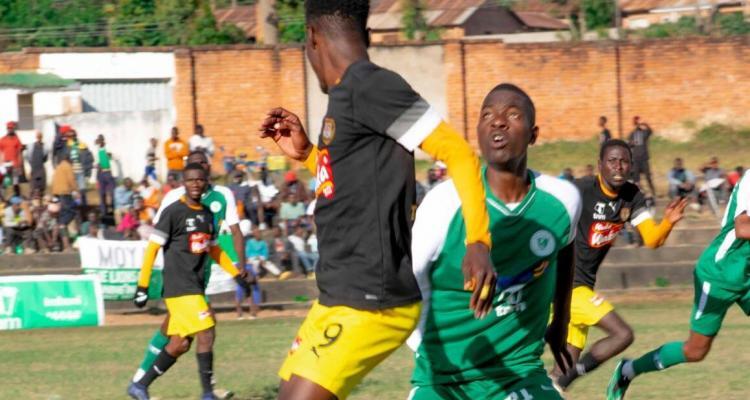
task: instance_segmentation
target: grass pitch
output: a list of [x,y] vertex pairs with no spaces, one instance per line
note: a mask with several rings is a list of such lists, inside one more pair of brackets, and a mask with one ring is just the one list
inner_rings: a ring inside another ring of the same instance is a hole
[[[142,357],[145,345],[157,325],[137,325],[113,327],[0,332],[0,369],[2,376],[0,399],[36,399],[40,400],[85,399],[125,399],[125,388]],[[632,387],[627,400],[650,399],[747,399],[750,353],[746,348],[750,334],[750,323],[736,306],[730,311],[712,352],[703,363],[678,366],[665,372],[650,374],[639,378]],[[218,324],[215,370],[219,386],[235,391],[238,399],[274,399],[278,382],[276,372],[285,355],[300,322],[301,318],[273,318],[250,321],[234,321],[225,319]],[[690,293],[686,292],[675,296],[655,296],[651,294],[633,293],[612,298],[621,313],[635,328],[636,342],[624,355],[636,356],[666,341],[686,339],[691,302]],[[352,400],[377,399],[405,399],[409,390],[409,378],[412,366],[411,354],[403,347],[375,370],[351,396]],[[191,350],[167,374],[152,385],[151,395],[160,399],[197,399],[200,391],[194,354]],[[611,360],[598,370],[575,383],[568,394],[568,399],[599,400],[603,398],[606,385],[615,362]],[[595,332],[591,341],[600,336]]]

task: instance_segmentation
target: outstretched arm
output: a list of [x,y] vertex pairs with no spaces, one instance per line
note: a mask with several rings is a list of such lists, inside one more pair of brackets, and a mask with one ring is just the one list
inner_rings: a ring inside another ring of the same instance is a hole
[[636,226],[643,239],[645,246],[649,248],[657,248],[663,245],[670,233],[674,225],[684,217],[684,210],[687,204],[688,200],[684,198],[682,199],[676,199],[669,204],[665,210],[664,219],[657,225],[653,218],[649,217],[639,222]]

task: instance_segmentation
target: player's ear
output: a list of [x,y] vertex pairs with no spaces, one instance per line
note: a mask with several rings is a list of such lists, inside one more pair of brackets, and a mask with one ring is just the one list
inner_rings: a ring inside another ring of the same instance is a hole
[[529,145],[534,145],[538,137],[539,132],[539,128],[538,126],[534,126],[531,130],[531,136],[529,141]]
[[307,24],[306,30],[307,40],[307,45],[316,50],[319,44],[318,42],[319,40],[318,35],[319,33],[317,29],[315,28],[314,24]]

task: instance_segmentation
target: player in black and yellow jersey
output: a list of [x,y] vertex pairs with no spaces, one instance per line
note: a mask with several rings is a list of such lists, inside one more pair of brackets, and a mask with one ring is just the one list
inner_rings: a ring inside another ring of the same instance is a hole
[[465,288],[473,292],[469,306],[479,319],[488,313],[497,278],[489,260],[490,234],[479,160],[462,136],[444,122],[438,113],[397,74],[369,62],[367,51],[369,40],[366,25],[370,7],[367,0],[310,0],[305,2],[307,30],[306,54],[329,102],[316,147],[310,142],[297,116],[282,108],[271,110],[259,129],[262,137],[271,137],[289,157],[303,162],[317,177],[316,221],[320,256],[316,274],[320,295],[300,329],[290,352],[279,373],[282,379],[279,399],[344,399],[366,374],[404,342],[416,325],[420,311],[420,292],[412,270],[410,231],[414,217],[416,190],[413,150],[419,148],[445,163],[461,198],[466,227],[467,252],[463,262]]
[[213,214],[201,204],[201,197],[207,186],[206,170],[199,164],[189,164],[184,171],[185,195],[164,209],[149,240],[138,281],[138,287],[134,300],[137,307],[145,307],[148,297],[148,288],[153,264],[160,248],[164,248],[163,297],[170,316],[167,329],[168,343],[153,364],[137,382],[131,382],[127,392],[133,399],[146,400],[149,398],[147,387],[158,377],[167,371],[175,362],[177,358],[189,350],[194,338],[197,342],[197,359],[203,393],[202,400],[215,400],[212,381],[213,361],[214,320],[204,297],[206,258],[210,256],[241,285],[247,286],[243,278],[228,256],[216,243],[217,228],[214,224]]
[[[687,200],[677,199],[666,207],[661,223],[657,224],[646,205],[645,197],[638,187],[628,181],[632,160],[631,150],[626,142],[619,140],[608,140],[600,148],[599,173],[595,177],[583,178],[576,182],[582,198],[582,212],[578,225],[575,243],[576,260],[568,336],[568,348],[575,361],[574,367],[561,375],[558,368],[553,374],[558,375],[557,384],[563,391],[577,378],[592,371],[602,363],[623,351],[632,343],[634,336],[631,328],[614,310],[614,306],[594,291],[598,269],[625,223],[629,222],[638,229],[647,248],[658,248],[665,242],[675,223],[682,219]],[[607,335],[592,345],[586,354],[581,355],[586,343],[588,331],[592,325],[602,329]]]

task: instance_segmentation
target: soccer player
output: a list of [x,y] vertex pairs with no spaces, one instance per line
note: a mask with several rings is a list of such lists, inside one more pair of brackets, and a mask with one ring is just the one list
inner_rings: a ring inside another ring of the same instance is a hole
[[[500,84],[490,91],[482,105],[477,129],[479,146],[487,165],[483,172],[493,242],[504,244],[491,252],[491,260],[498,275],[496,296],[492,301],[493,310],[485,319],[475,320],[465,305],[470,294],[461,289],[461,258],[465,251],[464,235],[465,222],[461,215],[458,192],[452,181],[442,183],[428,193],[418,209],[413,231],[412,253],[415,273],[423,296],[423,308],[418,326],[407,342],[416,353],[410,400],[457,399],[561,399],[546,372],[541,357],[544,350],[545,331],[555,357],[563,364],[571,362],[565,346],[573,273],[573,242],[581,207],[580,196],[575,186],[569,182],[527,170],[527,149],[538,137],[533,101],[523,90],[511,84]],[[555,309],[553,320],[547,330],[552,302]]]
[[701,362],[709,352],[713,341],[720,329],[727,310],[735,303],[739,305],[746,315],[750,315],[750,280],[748,273],[748,262],[750,255],[750,171],[748,171],[734,188],[725,212],[720,232],[699,258],[694,273],[694,301],[690,321],[690,331],[687,341],[668,342],[636,359],[632,360],[624,359],[619,362],[607,388],[607,400],[623,399],[630,383],[638,375],[649,372],[662,370],[686,362]]
[[463,263],[465,289],[473,291],[468,306],[479,319],[489,313],[496,275],[489,261],[490,236],[479,160],[465,141],[401,77],[370,62],[367,53],[369,39],[366,27],[369,10],[368,0],[310,0],[305,2],[307,28],[306,53],[323,91],[330,98],[317,145],[310,143],[298,117],[283,108],[272,109],[260,127],[261,137],[271,137],[289,157],[303,162],[317,177],[316,221],[320,256],[316,274],[320,297],[309,312],[279,373],[282,380],[279,399],[344,399],[366,374],[403,343],[414,328],[419,316],[421,295],[412,270],[411,253],[411,228],[416,198],[413,151],[418,147],[446,163],[462,202],[462,212],[466,221],[467,250]]
[[[575,379],[592,371],[602,363],[626,349],[634,339],[631,327],[614,311],[614,307],[594,290],[597,272],[606,255],[625,223],[629,222],[638,229],[647,248],[657,248],[665,242],[675,223],[681,219],[688,199],[676,199],[667,206],[661,223],[656,224],[646,204],[645,197],[635,184],[628,182],[632,157],[630,147],[623,140],[610,140],[601,145],[597,176],[582,179],[576,182],[582,198],[582,211],[577,231],[575,272],[568,335],[568,348],[577,364],[562,375],[558,368],[551,373],[557,377],[557,383],[562,390],[566,389]],[[606,336],[592,345],[586,354],[581,355],[586,343],[588,331],[592,325],[606,332]]]
[[[242,266],[245,262],[244,239],[239,227],[239,219],[233,194],[228,188],[218,185],[208,184],[201,198],[201,203],[211,211],[214,217],[214,225],[218,231],[224,223],[228,225],[232,236],[232,246],[223,246],[222,248],[236,264]],[[150,369],[159,354],[169,342],[166,332],[169,321],[169,315],[167,315],[161,326],[154,334],[148,343],[144,357],[132,380],[136,382],[140,380],[144,373]],[[181,199],[186,193],[185,187],[181,186],[169,192],[164,198],[154,220],[157,225],[165,208]],[[206,172],[206,176],[210,178],[211,166],[206,155],[201,151],[192,151],[187,158],[187,164],[196,163],[202,166]],[[211,271],[211,260],[205,259],[208,264],[204,270],[206,275],[203,282],[208,284]],[[231,397],[232,393],[223,389],[216,389],[217,398],[226,398]]]
[[177,358],[188,351],[193,340],[197,340],[197,356],[200,379],[203,390],[202,400],[212,400],[216,398],[213,393],[213,363],[214,319],[204,297],[206,259],[209,255],[240,284],[247,286],[242,276],[230,259],[216,244],[216,230],[212,213],[201,204],[201,198],[207,186],[207,173],[200,164],[188,164],[184,171],[184,181],[185,195],[165,208],[149,240],[138,281],[138,286],[134,300],[137,307],[144,307],[148,299],[148,288],[153,264],[160,248],[164,248],[163,295],[169,314],[166,333],[170,340],[148,370],[135,382],[131,382],[127,392],[134,399],[145,400],[149,398],[148,387],[154,380],[163,374],[175,363]]

